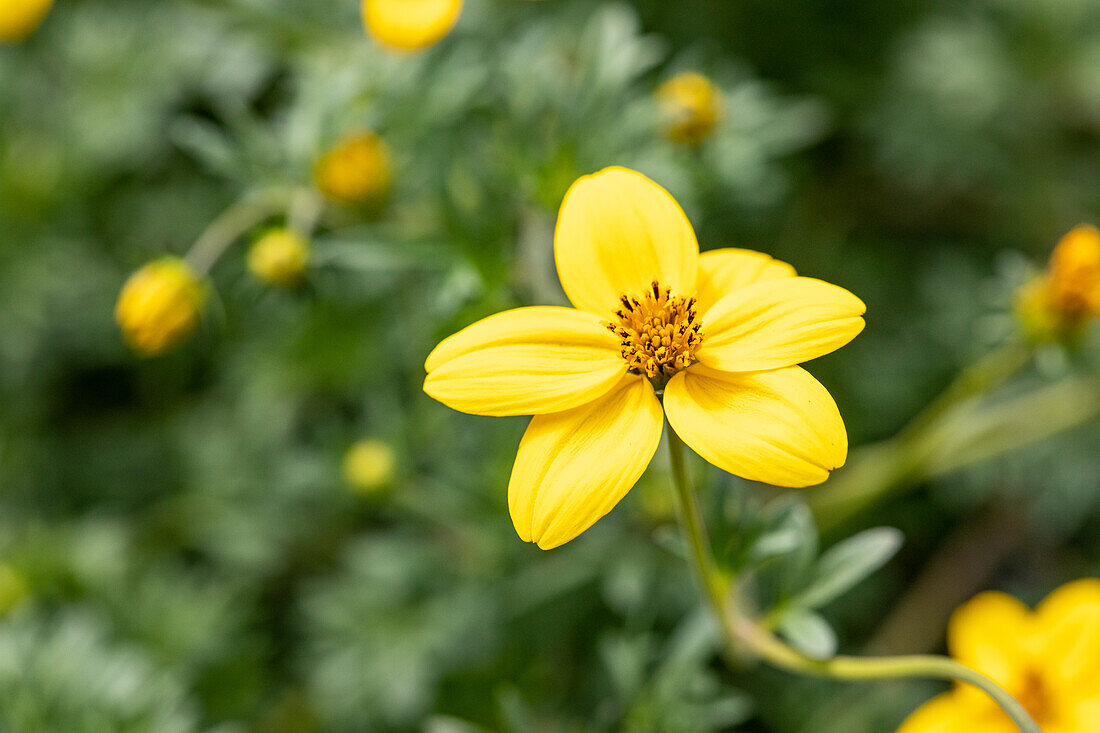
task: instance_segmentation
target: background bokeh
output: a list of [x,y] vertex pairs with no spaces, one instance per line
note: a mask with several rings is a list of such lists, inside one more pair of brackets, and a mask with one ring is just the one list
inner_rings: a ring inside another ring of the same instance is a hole
[[[801,680],[751,664],[732,672],[723,665],[688,569],[666,541],[674,518],[662,455],[622,505],[581,538],[551,553],[520,543],[507,516],[505,485],[524,421],[456,414],[421,393],[423,357],[442,336],[503,307],[562,301],[550,255],[555,209],[572,179],[611,163],[635,167],[661,182],[684,206],[704,247],[758,248],[858,294],[868,303],[867,330],[850,346],[809,366],[839,402],[854,447],[891,438],[963,368],[1014,338],[1011,295],[1071,226],[1100,218],[1100,0],[717,1],[470,0],[453,34],[422,54],[392,54],[365,36],[355,0],[58,0],[42,27],[24,43],[0,45],[0,730],[69,732],[534,731],[887,733],[938,685],[892,682],[864,686]],[[931,465],[900,489],[840,518],[817,506],[823,547],[868,526],[897,526],[906,538],[897,558],[822,611],[846,651],[939,651],[949,610],[979,590],[996,586],[1033,603],[1065,580],[1100,573],[1100,428],[1094,416],[1099,350],[1095,331],[1073,350],[1047,345],[993,398],[999,421],[978,440],[948,432]],[[294,291],[273,290],[248,275],[242,239],[213,267],[208,309],[198,335],[168,355],[144,360],[127,350],[111,312],[127,274],[165,253],[182,255],[222,209],[259,190],[310,188],[312,161],[349,130],[375,129],[393,152],[390,197],[370,212],[330,206],[320,215],[307,282]],[[721,87],[725,111],[711,137],[695,147],[665,137],[653,92],[679,70],[702,71]],[[395,459],[378,486],[355,486],[343,472],[344,453],[360,439],[381,440]],[[745,490],[775,496],[698,464],[698,480],[716,505]]]

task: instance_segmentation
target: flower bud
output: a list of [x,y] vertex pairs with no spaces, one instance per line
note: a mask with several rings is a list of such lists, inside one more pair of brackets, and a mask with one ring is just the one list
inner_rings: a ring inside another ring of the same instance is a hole
[[1015,312],[1022,331],[1033,341],[1065,340],[1080,334],[1084,323],[1100,314],[1100,231],[1091,226],[1081,225],[1066,234],[1054,249],[1046,272],[1037,276],[1020,288],[1016,295]]
[[353,444],[346,453],[343,462],[343,476],[348,485],[358,493],[368,494],[384,487],[392,481],[396,462],[394,451],[387,443],[373,439],[364,439]]
[[372,132],[362,132],[346,138],[337,144],[315,163],[314,178],[318,189],[326,196],[336,202],[350,206],[357,206],[375,203],[388,193],[391,182],[391,162],[388,148],[380,137]]
[[414,51],[426,48],[441,40],[453,28],[462,10],[463,0],[362,0],[361,5],[363,23],[367,33],[386,46],[403,51]]
[[252,244],[247,255],[247,265],[250,272],[260,280],[277,287],[291,288],[301,283],[309,261],[310,251],[309,242],[297,232],[287,229],[272,229],[264,234]]
[[20,41],[31,35],[39,26],[52,6],[53,0],[0,0],[0,42],[9,41]]
[[149,263],[131,275],[122,288],[116,304],[115,317],[129,346],[140,355],[147,357],[158,355],[186,340],[198,327],[205,298],[205,290],[197,275],[183,260],[173,257],[166,257]]
[[709,78],[696,72],[681,72],[660,85],[656,93],[658,105],[667,136],[674,141],[690,144],[699,144],[710,135],[723,112],[723,100],[721,92]]
[[1100,314],[1100,232],[1095,227],[1083,225],[1077,227],[1064,236],[1053,252],[1049,267],[1050,291],[1053,307],[1068,318],[1080,320]]

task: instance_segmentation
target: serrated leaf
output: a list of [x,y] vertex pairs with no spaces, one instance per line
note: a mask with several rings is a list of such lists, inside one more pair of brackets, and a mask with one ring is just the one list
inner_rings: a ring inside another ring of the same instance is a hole
[[838,644],[836,633],[831,626],[821,615],[806,609],[793,609],[781,618],[778,628],[786,640],[805,655],[818,659],[828,659],[835,655]]
[[817,608],[847,591],[890,560],[902,545],[903,539],[901,532],[893,528],[881,527],[864,531],[838,543],[822,554],[817,564],[813,579],[808,586],[791,600],[790,605],[797,608]]

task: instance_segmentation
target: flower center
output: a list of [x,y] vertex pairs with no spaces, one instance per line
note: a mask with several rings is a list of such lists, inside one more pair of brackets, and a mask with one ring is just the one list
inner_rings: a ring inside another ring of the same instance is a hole
[[606,327],[621,338],[621,354],[632,373],[645,375],[651,379],[664,379],[692,364],[702,339],[701,325],[694,307],[695,299],[672,295],[670,288],[663,288],[654,280],[650,289],[638,297],[622,295],[620,299],[622,306],[615,314],[617,321],[605,322]]
[[1040,724],[1049,720],[1052,714],[1053,705],[1050,694],[1042,677],[1037,671],[1031,670],[1026,674],[1023,687],[1017,696],[1018,700],[1036,722]]

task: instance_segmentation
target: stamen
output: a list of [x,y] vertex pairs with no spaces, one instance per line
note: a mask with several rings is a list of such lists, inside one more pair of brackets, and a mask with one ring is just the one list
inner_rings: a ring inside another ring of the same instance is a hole
[[669,377],[676,372],[689,366],[695,361],[695,353],[702,339],[701,325],[696,319],[695,300],[673,295],[671,289],[653,281],[650,288],[639,298],[624,294],[619,298],[625,309],[619,309],[615,313],[618,323],[605,323],[607,328],[621,339],[621,354],[632,373],[643,374],[651,379]]

